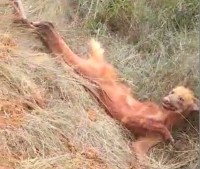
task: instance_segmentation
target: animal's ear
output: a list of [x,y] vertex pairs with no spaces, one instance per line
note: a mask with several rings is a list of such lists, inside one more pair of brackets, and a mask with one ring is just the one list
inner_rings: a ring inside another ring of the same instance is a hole
[[190,110],[197,112],[199,111],[199,100],[196,98],[194,98],[194,100],[193,104],[191,108],[193,108]]

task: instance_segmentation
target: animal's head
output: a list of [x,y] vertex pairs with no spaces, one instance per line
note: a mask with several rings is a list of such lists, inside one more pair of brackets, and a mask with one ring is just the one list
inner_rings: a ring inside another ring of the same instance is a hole
[[191,90],[187,88],[182,86],[179,86],[170,91],[168,95],[163,98],[163,100],[162,104],[164,108],[170,110],[178,112],[183,112],[187,111],[190,112],[195,111],[199,111],[198,100],[199,99],[195,98],[194,94]]

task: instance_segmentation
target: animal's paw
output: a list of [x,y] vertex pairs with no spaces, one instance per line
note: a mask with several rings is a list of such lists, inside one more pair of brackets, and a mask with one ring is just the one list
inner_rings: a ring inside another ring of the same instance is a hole
[[173,145],[175,141],[171,133],[167,128],[164,136],[165,138],[165,140],[170,141]]

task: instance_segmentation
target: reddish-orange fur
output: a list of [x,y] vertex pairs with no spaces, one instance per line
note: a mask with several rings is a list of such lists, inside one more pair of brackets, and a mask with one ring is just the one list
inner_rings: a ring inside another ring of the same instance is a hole
[[[185,105],[185,109],[171,110],[163,106],[160,106],[155,103],[151,102],[141,102],[134,98],[132,96],[130,89],[125,85],[121,82],[118,79],[117,73],[113,66],[108,63],[103,56],[103,50],[98,42],[91,40],[90,44],[91,50],[88,59],[83,59],[79,57],[74,53],[71,50],[66,44],[59,34],[55,30],[53,26],[49,23],[46,22],[42,23],[32,23],[37,29],[39,34],[53,54],[61,56],[67,64],[74,68],[74,70],[99,86],[96,90],[100,99],[104,104],[108,110],[109,114],[114,118],[118,120],[123,123],[126,127],[132,131],[138,136],[138,140],[133,145],[135,151],[141,155],[145,155],[151,147],[164,139],[169,139],[172,141],[173,139],[170,133],[171,128],[176,124],[183,121],[183,116],[187,117],[193,109],[186,106]],[[191,102],[191,106],[195,104],[195,102]],[[183,91],[188,89],[183,89]],[[191,94],[191,98],[193,98]]]

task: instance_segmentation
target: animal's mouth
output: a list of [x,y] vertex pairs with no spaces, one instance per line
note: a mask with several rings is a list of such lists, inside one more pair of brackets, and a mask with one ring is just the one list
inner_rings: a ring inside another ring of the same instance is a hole
[[168,109],[166,110],[176,111],[177,109],[177,107],[176,107],[168,101],[163,101],[162,104],[163,108]]

